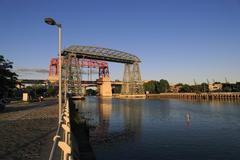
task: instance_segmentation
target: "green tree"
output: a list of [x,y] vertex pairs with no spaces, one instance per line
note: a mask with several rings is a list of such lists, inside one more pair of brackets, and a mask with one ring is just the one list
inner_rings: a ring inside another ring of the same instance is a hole
[[15,87],[16,89],[16,85],[17,75],[16,73],[12,71],[13,66],[13,62],[8,61],[10,60],[6,60],[5,61],[4,56],[0,55],[0,97],[8,96],[11,95],[12,92]]
[[159,81],[153,81],[153,80],[146,83],[144,83],[144,90],[150,92],[148,93],[152,93],[154,94],[168,92],[169,88],[169,84],[167,80],[162,79]]
[[49,96],[56,96],[58,92],[58,87],[51,86],[47,87],[42,85],[34,84],[36,85],[28,86],[25,88],[24,87],[24,92],[28,93],[32,98],[36,98],[40,96],[48,97]]
[[204,92],[209,92],[208,84],[206,83],[202,83],[200,87],[201,87],[201,90],[199,91]]
[[191,87],[189,85],[186,84],[182,85],[182,86],[179,92],[191,92]]
[[199,91],[200,89],[200,85],[191,85],[190,88],[191,91],[189,92],[197,92],[197,93],[201,91]]
[[94,96],[97,94],[97,91],[93,89],[89,88],[91,89],[87,89],[86,92],[87,95]]
[[150,93],[156,93],[156,91],[155,87],[157,82],[155,81],[151,81],[144,83],[143,87],[144,85],[144,90],[149,92]]
[[56,96],[58,92],[58,87],[50,86],[49,86],[46,93],[47,93],[48,96]]
[[47,90],[46,86],[40,85],[34,85],[33,87],[35,90],[35,92],[37,96],[41,96],[46,95],[44,94],[48,91]]
[[232,92],[232,88],[231,84],[227,83],[224,83],[222,89],[223,92]]
[[157,92],[159,93],[163,93],[168,92],[170,86],[169,85],[168,81],[163,79],[161,79],[157,85]]
[[236,82],[236,83],[233,88],[233,92],[240,92],[240,82]]

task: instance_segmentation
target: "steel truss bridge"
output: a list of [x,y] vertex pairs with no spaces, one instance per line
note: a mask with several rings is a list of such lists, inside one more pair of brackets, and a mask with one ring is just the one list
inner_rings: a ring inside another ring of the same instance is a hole
[[[88,61],[88,67],[91,60],[104,61],[114,62],[119,63],[123,63],[124,65],[123,82],[122,87],[121,94],[126,95],[139,95],[144,94],[143,83],[141,79],[141,75],[139,67],[140,59],[136,56],[132,54],[116,50],[105,48],[89,46],[72,45],[71,47],[65,48],[62,52],[63,66],[62,77],[66,91],[64,92],[69,92],[78,95],[82,95],[83,93],[81,83],[82,85],[82,75],[81,68],[85,66],[84,62]],[[92,65],[99,68],[99,78],[109,76],[109,70],[107,65],[104,65],[103,61],[103,65]]]
[[[106,73],[108,70],[108,63],[104,61],[96,60],[86,59],[82,59],[76,62],[71,62],[73,66],[78,67],[76,66],[80,66],[80,74],[83,75],[88,75],[88,77],[87,81],[92,81],[92,75],[94,74],[98,74],[98,78],[102,77],[102,73],[103,75],[105,70]],[[58,58],[52,58],[50,62],[49,71],[49,73],[48,80],[53,83],[58,81],[58,70],[59,72],[58,65]],[[63,66],[66,66],[68,62],[66,60],[65,63],[64,62]],[[88,69],[87,71],[82,69]]]

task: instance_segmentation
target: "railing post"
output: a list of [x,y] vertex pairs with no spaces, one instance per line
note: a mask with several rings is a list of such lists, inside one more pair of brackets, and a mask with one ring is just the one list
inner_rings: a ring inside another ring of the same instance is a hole
[[[54,158],[54,156],[57,146],[60,148],[63,154],[61,158],[63,160],[70,160],[72,159],[71,154],[72,149],[71,148],[71,131],[70,126],[69,105],[69,97],[67,97],[67,99],[64,105],[63,109],[61,113],[61,121],[59,122],[57,131],[56,135],[53,140],[54,141],[49,158],[49,160],[53,160]],[[64,135],[60,136],[60,132],[61,128],[63,132],[63,134]]]

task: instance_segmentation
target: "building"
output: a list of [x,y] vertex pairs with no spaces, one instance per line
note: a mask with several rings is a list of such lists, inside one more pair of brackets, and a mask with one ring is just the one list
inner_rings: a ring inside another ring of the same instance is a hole
[[173,93],[179,93],[180,89],[181,91],[182,85],[183,84],[177,84],[175,85],[171,85],[169,91]]
[[219,82],[214,82],[216,83],[210,84],[208,86],[210,92],[215,91],[221,91],[223,87],[223,84]]

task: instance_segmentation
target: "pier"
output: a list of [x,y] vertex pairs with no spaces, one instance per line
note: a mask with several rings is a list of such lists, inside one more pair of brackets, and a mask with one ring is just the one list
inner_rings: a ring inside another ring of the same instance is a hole
[[240,100],[240,92],[211,92],[207,93],[169,93],[151,94],[147,94],[146,97],[149,98],[168,98],[185,99],[195,99],[212,100]]

